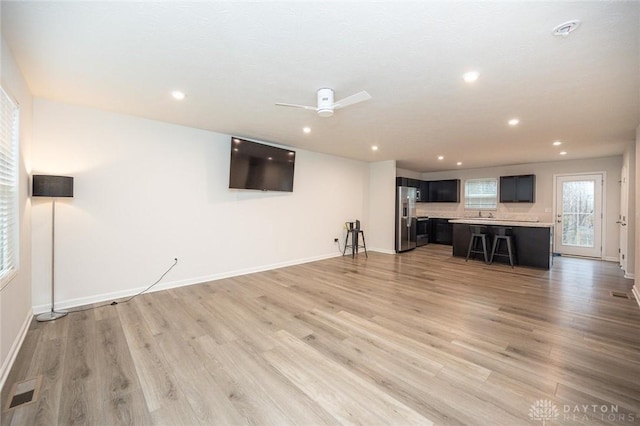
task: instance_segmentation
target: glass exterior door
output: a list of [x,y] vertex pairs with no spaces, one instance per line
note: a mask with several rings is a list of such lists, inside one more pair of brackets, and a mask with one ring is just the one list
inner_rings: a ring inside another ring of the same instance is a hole
[[601,174],[588,175],[562,176],[556,178],[556,242],[555,251],[562,254],[593,257],[601,258],[602,254],[601,240],[602,226],[602,189],[603,179]]

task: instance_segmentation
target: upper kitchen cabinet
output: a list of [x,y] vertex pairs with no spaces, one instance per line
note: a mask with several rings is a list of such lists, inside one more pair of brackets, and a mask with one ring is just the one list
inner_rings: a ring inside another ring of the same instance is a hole
[[408,183],[409,178],[403,177],[398,176],[397,178],[396,176],[396,186],[409,186]]
[[425,201],[432,202],[443,202],[460,203],[460,179],[450,179],[451,180],[428,181],[428,190],[429,198]]
[[396,177],[396,186],[412,187],[415,188],[420,189],[422,181],[415,179],[404,177]]
[[428,181],[420,181],[420,190],[419,192],[420,196],[418,200],[416,201],[425,202],[429,202],[429,188],[430,182]]
[[416,202],[449,202],[456,203],[460,202],[460,180],[458,179],[431,181],[424,181],[403,177],[396,177],[396,185],[401,186],[412,187],[418,189]]
[[500,203],[531,203],[535,202],[535,175],[520,175],[516,176],[500,176]]

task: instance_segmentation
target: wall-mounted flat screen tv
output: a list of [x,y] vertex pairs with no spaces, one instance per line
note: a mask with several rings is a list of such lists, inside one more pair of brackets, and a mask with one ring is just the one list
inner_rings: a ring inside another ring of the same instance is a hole
[[293,192],[293,187],[295,156],[295,152],[287,149],[283,149],[235,137],[231,137],[231,144],[230,174],[229,183],[229,188],[236,189],[249,189],[267,191],[276,191]]

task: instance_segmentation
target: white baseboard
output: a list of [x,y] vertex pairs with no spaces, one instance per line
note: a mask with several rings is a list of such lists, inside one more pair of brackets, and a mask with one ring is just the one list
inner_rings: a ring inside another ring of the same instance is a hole
[[26,317],[9,351],[5,360],[0,368],[0,389],[4,389],[5,382],[17,356],[25,338],[31,322],[33,318],[33,313],[31,309],[29,309]]
[[632,292],[635,298],[635,299],[639,306],[640,308],[640,287],[639,289],[637,285],[634,285],[632,289]]
[[612,257],[608,256],[610,257],[603,257],[604,262],[605,261],[614,262],[619,262],[619,258],[617,257]]
[[629,273],[625,272],[624,277],[624,278],[629,279],[635,279],[635,274],[633,273]]
[[[342,253],[333,253],[324,255],[256,267],[226,272],[164,283],[159,283],[147,292],[149,293],[168,289],[197,284],[243,275],[270,270],[332,258],[342,256]],[[116,292],[105,293],[97,295],[60,301],[56,301],[55,309],[67,309],[90,304],[110,301],[125,297],[132,296],[141,292],[148,286],[130,289]],[[36,315],[42,313],[48,312],[52,306],[49,304],[33,306],[33,311]]]
[[395,250],[384,249],[380,248],[370,248],[372,249],[368,249],[368,251],[376,252],[386,254],[391,254],[395,255],[396,254]]

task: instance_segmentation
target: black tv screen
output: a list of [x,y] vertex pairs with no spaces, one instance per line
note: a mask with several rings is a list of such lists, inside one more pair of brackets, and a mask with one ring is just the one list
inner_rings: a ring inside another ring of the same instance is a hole
[[229,189],[248,189],[268,191],[276,191],[293,192],[293,187],[295,156],[295,151],[279,148],[234,137],[231,137],[231,151]]

